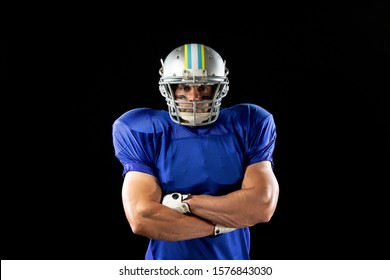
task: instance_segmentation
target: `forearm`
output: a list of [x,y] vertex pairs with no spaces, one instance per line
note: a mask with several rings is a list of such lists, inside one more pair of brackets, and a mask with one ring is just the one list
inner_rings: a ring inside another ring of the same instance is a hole
[[223,196],[197,195],[193,196],[187,201],[191,208],[192,213],[200,217],[225,226],[238,228],[248,226],[263,222],[268,222],[272,216],[275,210],[277,198],[277,192],[270,191],[270,189],[259,189],[253,188],[251,189],[241,189]]
[[131,227],[134,233],[154,239],[170,241],[174,241],[185,240],[207,236],[212,236],[214,229],[214,225],[210,222],[198,217],[191,215],[186,215],[176,212],[176,211],[157,203],[151,203],[138,208],[137,212],[130,217],[128,217]]

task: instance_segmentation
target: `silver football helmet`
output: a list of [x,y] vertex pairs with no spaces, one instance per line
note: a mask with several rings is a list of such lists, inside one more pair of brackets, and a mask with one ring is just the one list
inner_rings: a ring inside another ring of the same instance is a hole
[[[167,102],[169,113],[172,120],[176,123],[189,126],[202,126],[210,124],[216,121],[218,117],[222,99],[227,95],[229,88],[229,82],[227,76],[229,72],[225,65],[226,63],[216,51],[209,47],[202,44],[197,44],[193,43],[180,46],[171,51],[164,61],[161,59],[162,66],[159,71],[160,76],[159,85],[160,92]],[[209,100],[191,101],[192,102],[175,100],[174,90],[178,84],[190,85],[188,86],[213,85],[214,91],[213,98]],[[187,111],[189,104],[193,107],[190,113]]]

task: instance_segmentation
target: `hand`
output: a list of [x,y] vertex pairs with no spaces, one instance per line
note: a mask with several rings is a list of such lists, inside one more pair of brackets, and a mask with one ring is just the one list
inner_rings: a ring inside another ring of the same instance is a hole
[[181,213],[191,213],[189,204],[183,201],[186,199],[191,195],[188,194],[172,193],[164,196],[162,200],[162,204]]
[[214,231],[214,236],[215,236],[225,233],[230,232],[235,230],[236,228],[227,227],[217,224],[215,224]]

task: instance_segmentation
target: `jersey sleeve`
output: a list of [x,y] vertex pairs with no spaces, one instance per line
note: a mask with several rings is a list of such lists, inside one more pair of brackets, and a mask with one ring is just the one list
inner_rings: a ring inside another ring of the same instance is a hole
[[143,124],[141,120],[145,120],[145,115],[138,111],[130,111],[114,121],[112,129],[113,145],[116,157],[123,164],[123,170],[122,174],[123,176],[130,171],[137,171],[147,173],[157,177],[157,173],[154,162],[155,155],[154,144],[153,146],[154,140],[153,133],[146,132],[139,129]]
[[249,109],[251,110],[249,115],[250,121],[250,129],[248,130],[247,147],[248,165],[254,163],[264,161],[270,161],[273,167],[273,154],[276,142],[276,128],[274,120],[273,115],[263,109],[255,106]]

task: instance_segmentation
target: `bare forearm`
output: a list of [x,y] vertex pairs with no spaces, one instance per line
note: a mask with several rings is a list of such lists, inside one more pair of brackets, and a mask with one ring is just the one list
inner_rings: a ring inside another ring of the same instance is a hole
[[198,217],[191,215],[185,215],[156,203],[153,205],[148,205],[147,207],[139,209],[135,215],[129,219],[128,217],[131,227],[134,233],[154,239],[170,241],[174,241],[185,240],[213,235],[214,226],[213,224]]
[[250,226],[262,222],[267,222],[272,216],[276,206],[277,194],[271,192],[266,194],[262,191],[257,189],[242,189],[223,196],[197,195],[192,196],[188,202],[190,205],[192,213],[207,220],[230,227],[241,227]]

